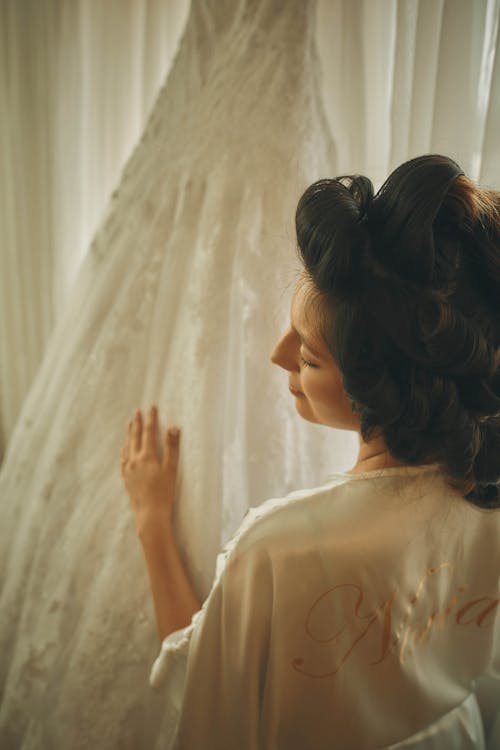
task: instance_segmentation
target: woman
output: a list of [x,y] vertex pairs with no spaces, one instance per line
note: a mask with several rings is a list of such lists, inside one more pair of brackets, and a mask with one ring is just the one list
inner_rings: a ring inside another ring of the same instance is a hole
[[201,608],[179,556],[172,527],[179,444],[179,429],[167,430],[163,460],[157,453],[157,413],[154,407],[144,425],[139,411],[131,423],[122,458],[122,471],[148,567],[162,648],[151,674],[152,686],[164,685],[178,703],[177,747],[191,748],[335,748],[361,750],[372,748],[497,748],[499,720],[495,710],[481,714],[475,692],[481,691],[481,702],[498,706],[500,667],[499,573],[500,569],[500,323],[498,311],[500,276],[500,193],[478,189],[450,158],[427,154],[397,168],[374,197],[370,180],[359,176],[318,181],[309,187],[299,201],[296,217],[297,240],[304,268],[292,299],[290,327],[274,348],[271,361],[285,369],[298,412],[306,420],[358,432],[360,448],[355,467],[324,485],[269,501],[248,513],[236,535],[219,556],[213,589]]

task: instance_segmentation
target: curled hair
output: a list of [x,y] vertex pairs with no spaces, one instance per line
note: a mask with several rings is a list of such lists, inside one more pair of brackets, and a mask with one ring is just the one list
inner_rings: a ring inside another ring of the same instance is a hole
[[357,175],[318,180],[300,197],[296,213],[296,229],[299,252],[305,269],[320,297],[324,313],[323,337],[342,374],[344,388],[359,416],[363,440],[381,431],[390,454],[404,464],[439,463],[451,483],[471,502],[485,509],[500,506],[500,193],[477,187],[453,160],[441,155],[425,155],[404,163],[391,174],[376,195],[368,177]]

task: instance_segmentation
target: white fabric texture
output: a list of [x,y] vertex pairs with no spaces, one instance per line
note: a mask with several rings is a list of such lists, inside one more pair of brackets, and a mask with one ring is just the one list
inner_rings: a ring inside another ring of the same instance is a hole
[[189,7],[189,0],[105,0],[22,0],[4,0],[0,5],[0,111],[0,267],[0,462],[53,330],[71,296],[71,288],[123,168],[144,129],[145,123],[174,57]]
[[[304,0],[210,0],[194,3],[177,57],[83,262],[12,432],[1,473],[0,588],[0,745],[4,750],[163,747],[169,740],[180,699],[179,690],[169,701],[153,694],[147,683],[148,666],[157,648],[152,605],[145,568],[119,472],[119,452],[132,408],[159,404],[161,423],[177,421],[183,426],[182,461],[176,532],[198,594],[204,599],[211,588],[217,552],[238,526],[249,506],[320,481],[323,475],[352,463],[354,436],[307,424],[298,419],[283,376],[268,363],[270,349],[287,321],[291,279],[295,274],[293,214],[300,193],[313,179],[338,173],[339,160],[322,106],[314,24],[315,3]],[[27,331],[22,322],[2,353],[2,363],[17,361],[13,353]],[[2,274],[11,307],[15,283]],[[370,4],[363,4],[362,28],[368,28]],[[25,247],[36,246],[31,233]],[[29,254],[19,263],[29,268]]]
[[250,510],[237,533],[220,554],[213,589],[188,627],[165,638],[149,677],[153,686],[174,698],[179,714],[176,738],[167,746],[201,750],[215,746],[243,750],[291,750],[313,747],[317,750],[372,750],[379,748],[422,750],[484,750],[486,745],[481,714],[474,692],[476,678],[489,675],[488,694],[497,700],[494,716],[500,716],[500,631],[498,571],[500,567],[500,511],[483,511],[474,507],[448,486],[437,466],[391,468],[354,475],[341,474],[319,488],[295,492]]
[[120,473],[120,452],[133,408],[158,403],[161,429],[177,421],[183,428],[176,534],[197,593],[204,600],[211,586],[217,552],[239,525],[249,506],[317,480],[352,463],[356,436],[304,422],[297,416],[285,374],[268,361],[272,347],[288,323],[291,283],[299,266],[294,251],[294,212],[299,195],[310,182],[333,170],[332,144],[321,106],[313,41],[314,3],[292,0],[277,12],[274,0],[244,3],[195,3],[176,61],[89,252],[13,433],[1,472],[0,589],[0,747],[5,748],[148,748],[161,747],[169,733],[171,707],[149,689],[147,668],[158,646],[146,569]]
[[[2,272],[0,276],[0,461],[11,435],[24,399],[39,366],[50,334],[71,294],[71,286],[125,162],[140,134],[147,114],[169,66],[189,9],[189,0],[71,0],[22,0],[4,0],[0,5],[0,105],[4,115],[0,120],[0,245]],[[498,188],[500,181],[500,57],[498,53],[500,0],[318,0],[316,34],[322,70],[321,90],[337,151],[333,174],[359,171],[379,182],[400,162],[425,152],[444,152],[457,160],[472,178]],[[224,2],[207,11],[225,13]],[[261,49],[252,64],[261,65]]]

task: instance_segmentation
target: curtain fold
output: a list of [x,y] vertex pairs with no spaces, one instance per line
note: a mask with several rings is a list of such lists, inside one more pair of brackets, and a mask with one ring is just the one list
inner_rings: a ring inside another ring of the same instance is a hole
[[[40,363],[56,319],[62,313],[73,282],[129,154],[138,139],[155,96],[164,81],[186,21],[189,1],[79,0],[74,2],[25,0],[11,0],[0,6],[1,61],[0,98],[5,115],[0,122],[3,169],[0,178],[1,246],[0,453],[2,457],[21,406]],[[443,152],[455,158],[472,178],[497,187],[500,180],[500,117],[499,0],[320,0],[317,15],[317,34],[323,73],[323,98],[337,152],[339,172],[365,172],[379,185],[394,165],[423,152]]]
[[64,307],[79,269],[113,189],[119,184],[121,172],[141,133],[153,103],[172,62],[189,11],[189,0],[145,0],[139,3],[132,0],[75,0],[69,3],[62,0],[8,0],[0,5],[0,140],[2,169],[0,173],[0,457],[1,461],[21,407],[42,360],[52,330]]
[[498,54],[498,22],[500,3],[496,0],[366,0],[329,2],[321,0],[318,11],[318,39],[323,67],[323,93],[328,119],[337,147],[340,172],[365,172],[378,186],[391,170],[404,160],[426,152],[442,152],[456,159],[473,179],[498,186],[500,179],[498,148],[499,117],[498,108],[500,85]]
[[[56,747],[51,737],[65,737],[59,746],[92,747],[81,726],[106,747],[145,747],[165,719],[165,705],[151,701],[144,666],[155,642],[151,601],[118,466],[122,427],[133,406],[161,405],[161,418],[181,423],[184,433],[177,537],[197,591],[208,593],[216,553],[237,527],[249,506],[323,479],[323,472],[345,468],[355,452],[355,435],[299,421],[283,374],[266,361],[276,334],[288,318],[294,259],[293,211],[301,190],[315,178],[359,171],[371,177],[377,188],[395,165],[421,152],[442,151],[457,159],[472,176],[499,187],[498,139],[500,128],[498,26],[499,0],[300,0],[193,0],[182,47],[173,61],[189,8],[188,0],[9,1],[0,6],[0,103],[8,116],[1,119],[0,225],[1,427],[5,460],[0,476],[3,511],[0,545],[2,578],[0,615],[6,726],[23,738],[24,747]],[[327,121],[316,83],[319,68]]]

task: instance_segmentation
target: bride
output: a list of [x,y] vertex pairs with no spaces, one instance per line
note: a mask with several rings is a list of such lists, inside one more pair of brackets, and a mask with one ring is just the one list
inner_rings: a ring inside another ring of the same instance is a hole
[[[352,469],[323,485],[269,501],[250,513],[220,555],[212,589],[202,607],[181,558],[172,525],[180,441],[179,428],[171,425],[159,452],[157,410],[153,405],[144,423],[139,409],[129,424],[121,465],[149,575],[161,648],[151,674],[151,684],[177,700],[177,731],[171,747],[193,748],[212,747],[367,750],[378,748],[497,748],[500,737],[500,620],[498,586],[500,563],[500,334],[497,311],[499,289],[500,193],[478,189],[450,158],[424,155],[398,167],[374,197],[370,180],[359,176],[318,181],[309,187],[299,201],[296,217],[297,240],[304,267],[293,296],[289,327],[273,350],[272,361],[288,372],[288,386],[302,419],[359,433],[359,455]],[[476,693],[481,679],[496,710],[496,730],[491,717],[482,716]]]

